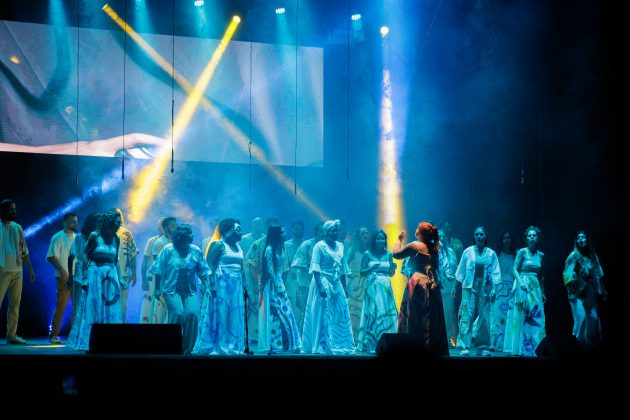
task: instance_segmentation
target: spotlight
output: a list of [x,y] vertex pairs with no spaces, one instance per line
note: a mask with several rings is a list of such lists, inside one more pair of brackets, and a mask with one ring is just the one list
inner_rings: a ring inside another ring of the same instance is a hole
[[283,7],[279,7],[281,8],[276,8],[275,11],[276,14],[281,15],[279,14],[284,14],[285,12],[285,8]]
[[195,6],[198,7],[202,7],[204,4],[204,0],[195,0],[194,3]]
[[362,18],[361,14],[354,14],[351,16],[351,20],[353,21],[357,21],[361,19]]
[[234,23],[239,23],[241,22],[241,18],[237,15],[234,15],[232,19]]
[[382,26],[380,29],[380,31],[382,38],[386,37],[389,32],[389,28],[386,26]]

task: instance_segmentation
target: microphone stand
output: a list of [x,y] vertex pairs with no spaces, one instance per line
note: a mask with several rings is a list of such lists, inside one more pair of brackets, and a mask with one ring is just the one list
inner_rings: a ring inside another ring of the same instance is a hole
[[245,308],[245,345],[244,354],[249,355],[253,355],[254,353],[249,347],[249,342],[248,335],[249,337],[248,324],[249,299],[249,296],[246,289],[244,285],[243,284],[243,289]]

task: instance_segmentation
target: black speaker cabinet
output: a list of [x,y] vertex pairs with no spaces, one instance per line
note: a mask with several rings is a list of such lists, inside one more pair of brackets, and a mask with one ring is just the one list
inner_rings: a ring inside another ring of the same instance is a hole
[[180,325],[176,324],[94,324],[91,330],[89,344],[89,353],[94,354],[182,354],[182,334]]
[[397,352],[404,352],[408,351],[421,352],[425,352],[424,346],[419,337],[414,335],[401,333],[385,333],[380,337],[375,350],[377,355],[385,355]]

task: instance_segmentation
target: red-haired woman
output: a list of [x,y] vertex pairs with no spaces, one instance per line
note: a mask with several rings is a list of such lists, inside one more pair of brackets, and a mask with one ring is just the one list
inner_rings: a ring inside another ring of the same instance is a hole
[[437,227],[427,222],[421,222],[415,233],[417,240],[408,244],[402,245],[408,233],[403,229],[392,251],[393,257],[397,259],[409,258],[407,265],[408,272],[411,273],[399,315],[399,324],[398,331],[411,334],[419,337],[426,351],[435,355],[448,355],[448,347],[442,299],[435,273],[438,267],[439,240]]

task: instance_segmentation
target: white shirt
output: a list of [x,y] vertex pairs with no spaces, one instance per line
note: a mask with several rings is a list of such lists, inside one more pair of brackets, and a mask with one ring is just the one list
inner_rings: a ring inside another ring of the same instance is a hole
[[[71,250],[75,235],[74,232],[68,234],[63,230],[58,232],[52,237],[46,257],[55,257],[62,268],[68,273],[68,258]],[[55,277],[61,277],[61,273],[55,268]]]
[[14,222],[4,223],[5,222],[0,222],[2,226],[0,229],[0,271],[7,272],[22,272],[22,258],[29,254],[22,227],[18,224]]

